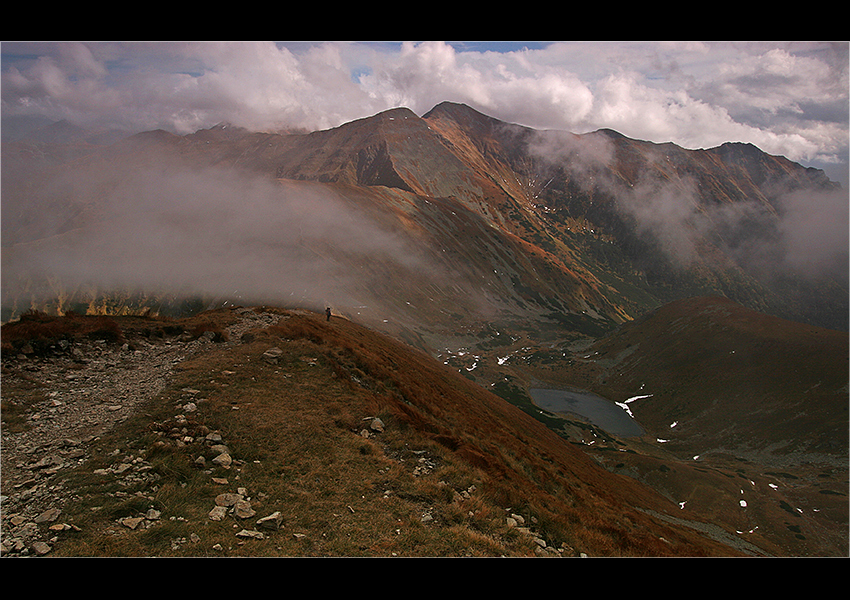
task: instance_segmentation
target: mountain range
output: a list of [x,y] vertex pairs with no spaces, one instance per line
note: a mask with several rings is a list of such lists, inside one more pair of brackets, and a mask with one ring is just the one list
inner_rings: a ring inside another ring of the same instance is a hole
[[[629,477],[672,500],[687,497],[706,521],[746,529],[727,504],[744,483],[783,479],[795,488],[777,503],[762,495],[761,523],[771,522],[770,553],[846,554],[848,322],[846,192],[818,171],[738,142],[697,150],[631,139],[609,129],[583,134],[538,130],[493,119],[465,105],[443,102],[421,117],[402,107],[323,131],[253,132],[225,124],[184,136],[155,130],[114,140],[114,132],[83,132],[63,123],[3,146],[3,322],[28,312],[128,315],[144,313],[173,319],[221,307],[265,305],[323,311],[382,332],[428,354],[541,421],[607,469]],[[538,389],[579,390],[630,406],[644,434],[619,437],[567,411],[540,409],[531,392]],[[801,518],[786,510],[793,499],[818,513]]]
[[[756,310],[835,329],[847,330],[846,246],[830,239],[842,191],[821,172],[734,142],[703,151],[632,140],[607,129],[583,135],[531,129],[498,121],[462,105],[443,102],[421,118],[402,107],[329,130],[306,133],[255,133],[224,125],[182,137],[162,131],[140,133],[104,147],[90,142],[4,144],[3,179],[4,319],[29,304],[11,299],[23,285],[34,292],[35,278],[49,274],[61,289],[49,289],[49,296],[91,303],[91,292],[108,284],[142,294],[185,292],[220,300],[235,296],[274,301],[292,298],[349,312],[366,305],[371,321],[396,320],[400,327],[444,322],[448,314],[467,320],[481,314],[525,322],[530,315],[593,332],[605,330],[677,298],[718,293]],[[68,256],[58,267],[44,257]],[[173,279],[158,267],[167,262]]]

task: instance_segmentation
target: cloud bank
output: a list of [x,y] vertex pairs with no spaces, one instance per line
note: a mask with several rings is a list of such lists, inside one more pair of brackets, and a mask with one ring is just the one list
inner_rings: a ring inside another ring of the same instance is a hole
[[830,176],[846,168],[848,137],[848,43],[643,43],[577,42],[524,44],[414,43],[266,43],[244,42],[194,43],[109,43],[3,43],[2,48],[2,116],[42,115],[83,124],[97,123],[140,130],[163,129],[184,134],[224,121],[259,130],[291,128],[325,129],[393,107],[406,106],[421,115],[441,101],[463,102],[498,119],[534,127],[583,133],[607,126],[631,137],[695,148],[712,147],[727,141],[750,142],[767,152],[823,168],[844,165]]
[[374,308],[382,290],[408,278],[440,284],[450,280],[451,275],[396,231],[392,221],[380,222],[344,198],[296,181],[285,184],[226,168],[189,168],[172,163],[139,171],[123,170],[117,178],[110,172],[87,171],[84,182],[72,174],[70,184],[85,198],[87,189],[100,191],[95,224],[4,248],[3,291],[14,296],[22,290],[40,292],[33,287],[47,281],[50,289],[40,290],[47,297],[114,290],[189,297],[200,296],[247,304],[276,303],[323,309],[326,305],[341,309],[367,303]]
[[674,267],[689,268],[699,259],[700,249],[707,242],[758,277],[773,280],[788,275],[804,279],[833,278],[846,284],[848,280],[848,248],[850,244],[850,208],[846,190],[802,191],[779,187],[781,182],[775,182],[770,207],[755,199],[728,203],[707,202],[699,193],[700,182],[686,176],[670,179],[662,174],[668,169],[665,153],[660,148],[657,156],[646,155],[650,163],[636,171],[635,180],[624,180],[617,164],[613,141],[604,135],[579,136],[560,132],[539,132],[530,140],[529,151],[546,164],[563,168],[568,178],[586,193],[601,193],[612,199],[615,210],[631,224],[639,236],[654,240]]

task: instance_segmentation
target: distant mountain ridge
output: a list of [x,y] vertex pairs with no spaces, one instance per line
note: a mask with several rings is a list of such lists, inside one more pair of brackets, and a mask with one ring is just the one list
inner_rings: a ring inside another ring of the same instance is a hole
[[[51,164],[51,177],[73,176],[79,186],[57,207],[50,205],[53,191],[44,183],[22,182],[11,145],[4,145],[4,181],[8,174],[10,193],[4,193],[4,243],[50,238],[51,232],[41,230],[27,238],[26,222],[37,220],[24,204],[44,195],[41,212],[74,219],[64,230],[93,225],[81,215],[95,213],[103,195],[121,183],[122,173],[133,173],[142,168],[235,169],[313,189],[324,185],[345,204],[385,223],[397,236],[413,236],[415,245],[445,268],[458,271],[460,280],[479,282],[462,294],[483,294],[496,311],[524,318],[529,312],[580,321],[587,330],[605,329],[679,297],[720,293],[754,309],[838,329],[847,329],[847,289],[839,268],[818,279],[802,278],[785,270],[782,196],[794,192],[833,193],[837,187],[821,172],[763,152],[751,145],[731,143],[707,150],[685,150],[673,144],[642,143],[607,129],[583,135],[539,130],[495,120],[463,104],[443,102],[420,118],[407,108],[397,108],[326,130],[302,134],[258,133],[223,125],[185,136],[151,132],[133,136],[106,148],[105,153]],[[17,192],[19,181],[29,194],[26,203]],[[465,223],[463,237],[458,239],[458,223]]]

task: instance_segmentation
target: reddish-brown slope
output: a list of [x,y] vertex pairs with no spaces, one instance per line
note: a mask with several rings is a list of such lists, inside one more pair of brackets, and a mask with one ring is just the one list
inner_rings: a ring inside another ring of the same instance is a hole
[[356,372],[358,385],[377,390],[376,401],[393,415],[394,422],[432,439],[487,476],[489,494],[503,506],[525,506],[547,524],[554,539],[567,539],[571,545],[605,555],[681,556],[736,555],[738,551],[697,535],[690,527],[679,528],[650,517],[645,510],[676,514],[679,510],[673,504],[630,478],[611,474],[539,422],[426,355],[400,343],[347,320],[332,319],[329,324],[311,314],[292,317],[269,332],[287,339],[307,338],[333,357],[343,378]]

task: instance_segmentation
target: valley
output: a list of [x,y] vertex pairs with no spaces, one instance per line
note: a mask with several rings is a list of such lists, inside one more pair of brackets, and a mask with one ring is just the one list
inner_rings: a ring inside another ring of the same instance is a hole
[[[847,491],[847,338],[840,333],[757,314],[723,298],[709,297],[679,301],[622,327],[607,336],[584,344],[553,342],[547,350],[529,346],[497,356],[469,349],[449,362],[505,398],[541,420],[613,472],[636,478],[688,511],[725,525],[772,554],[807,554],[826,539],[844,549]],[[643,433],[615,436],[590,418],[571,413],[545,410],[532,391],[535,386],[594,393],[608,402],[610,410],[627,410]],[[723,330],[722,335],[707,335],[705,328]],[[778,398],[796,398],[798,402],[785,404]],[[499,364],[488,373],[485,365]]]

